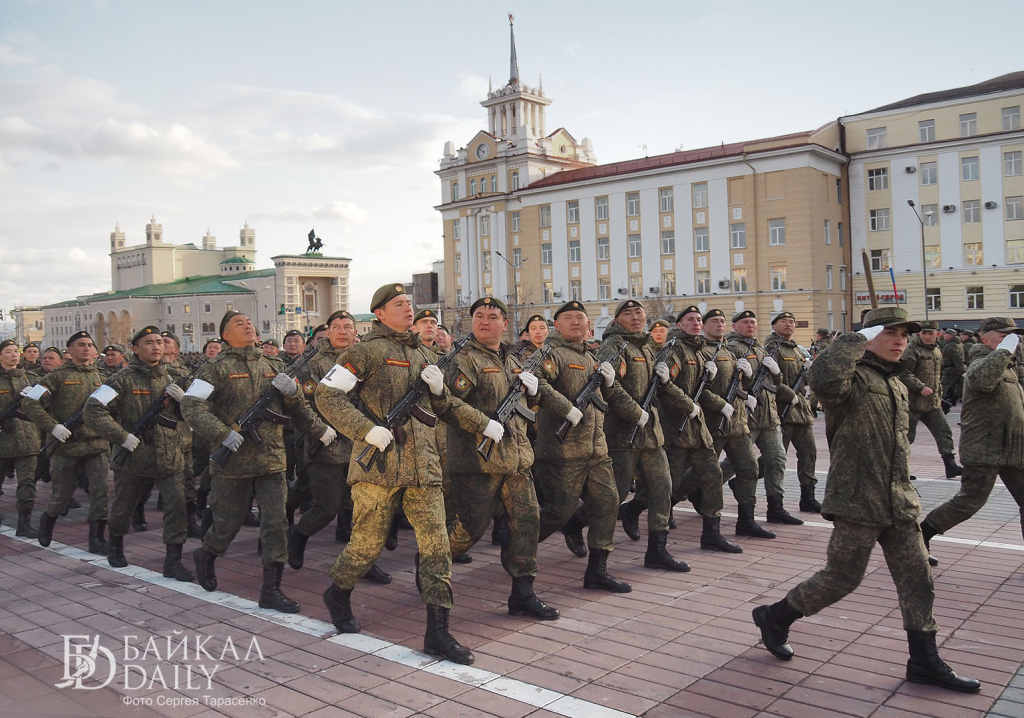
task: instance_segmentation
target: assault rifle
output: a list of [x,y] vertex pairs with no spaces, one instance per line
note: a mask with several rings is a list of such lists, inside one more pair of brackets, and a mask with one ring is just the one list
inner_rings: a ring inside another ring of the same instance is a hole
[[28,421],[30,419],[24,413],[20,406],[23,397],[19,394],[0,414],[0,435],[5,431],[11,433],[10,420],[17,419]]
[[[807,382],[807,369],[804,367],[791,388],[797,395],[801,394]],[[778,412],[780,423],[785,419],[793,405],[790,403],[781,408]],[[806,362],[811,356],[801,347],[797,347]]]
[[[764,386],[764,382],[769,375],[769,371],[762,360],[759,366],[758,371],[754,376],[750,389],[748,393],[756,398]],[[774,359],[780,347],[780,343],[776,343],[771,351],[767,354],[767,358]],[[752,349],[754,340],[747,345]]]
[[[650,409],[661,381],[660,377],[654,372],[652,366],[652,374],[643,399],[640,404],[641,409],[646,413]],[[667,362],[671,355],[677,338],[672,338],[666,342],[655,358],[655,368],[659,362]],[[641,428],[638,424],[633,427],[629,440],[629,445],[632,446],[635,442],[640,433]]]
[[[705,367],[701,379],[693,396],[692,401],[697,404],[711,379],[711,372]],[[690,421],[691,417],[687,415],[684,419],[678,431],[680,434],[685,431]],[[716,347],[715,356],[722,346],[724,342],[724,337]]]
[[[429,427],[435,427],[437,418],[418,404],[424,392],[429,390],[423,378],[418,378],[411,389],[400,399],[388,413],[381,424],[395,435],[395,441],[400,444],[404,442],[404,432],[401,428],[410,415]],[[382,458],[388,447],[381,453],[376,446],[369,443],[356,458],[357,463],[367,472],[372,462],[379,456]],[[450,351],[439,359],[436,366],[443,371],[453,361],[472,336],[471,334],[454,343]]]
[[[529,421],[535,421],[535,414],[520,403],[527,390],[518,375],[508,392],[497,408],[494,419],[504,427],[506,427],[514,414],[518,413]],[[547,357],[551,350],[551,345],[545,344],[533,354],[526,364],[522,367],[522,371],[534,373]],[[487,461],[489,459],[495,443],[492,439],[485,437],[477,447],[477,452]]]
[[[74,431],[83,421],[85,402],[83,402],[82,406],[64,421],[60,423],[70,431]],[[56,450],[57,446],[60,442],[55,437],[51,436],[44,446],[42,450],[48,457]],[[107,381],[102,384],[107,386]]]
[[[586,384],[573,401],[573,406],[582,412],[588,403],[593,403],[595,407],[603,413],[607,411],[607,405],[596,392],[603,381],[603,377],[596,367]],[[563,445],[568,432],[572,425],[566,418],[554,434]],[[618,359],[625,350],[627,343],[623,341],[616,352],[605,361],[612,363]]]
[[[742,372],[737,366],[724,398],[725,402],[731,406],[733,403],[740,388],[742,379]],[[728,424],[729,418],[723,415],[719,424],[718,429],[719,433],[724,433]]]

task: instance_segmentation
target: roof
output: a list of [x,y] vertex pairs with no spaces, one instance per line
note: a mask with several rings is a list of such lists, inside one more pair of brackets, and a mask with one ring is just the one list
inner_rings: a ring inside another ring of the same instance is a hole
[[374,320],[376,318],[375,314],[353,314],[355,321],[360,322],[366,322]]
[[860,114],[866,114],[910,107],[920,105],[995,93],[1015,89],[1024,89],[1024,71],[1016,71],[972,85],[922,94],[872,109]]
[[236,264],[241,263],[256,264],[253,260],[243,257],[232,257],[224,260],[220,262],[221,265],[226,264]]
[[74,306],[83,306],[87,302],[80,300],[69,300],[48,305],[44,305],[38,308],[43,310]]
[[229,283],[250,278],[275,276],[274,268],[233,274],[228,277],[213,275],[189,277],[167,283],[145,285],[126,290],[103,292],[64,302],[46,306],[42,309],[59,308],[64,306],[83,305],[94,302],[132,297],[155,297],[206,294],[220,294],[251,293],[252,290]]

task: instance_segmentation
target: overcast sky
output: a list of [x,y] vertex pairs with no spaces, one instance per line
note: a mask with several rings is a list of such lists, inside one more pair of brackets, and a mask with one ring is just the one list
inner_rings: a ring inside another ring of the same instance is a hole
[[302,253],[311,226],[325,242],[325,254],[352,257],[351,310],[363,313],[375,287],[425,270],[443,254],[435,174],[446,139],[461,147],[487,122],[481,101],[491,74],[497,87],[508,81],[508,10],[515,12],[518,58],[523,81],[533,86],[541,75],[550,106],[547,129],[564,126],[578,139],[589,136],[602,163],[655,154],[816,128],[832,119],[924,92],[966,85],[1024,68],[1021,40],[1024,2],[925,3],[861,2],[854,5],[789,2],[457,2],[188,2],[0,0],[0,308],[58,301],[110,288],[109,234],[119,221],[129,244],[141,243],[151,214],[163,223],[165,242],[198,242],[209,226],[220,245],[235,244],[245,221],[255,228],[259,267],[277,253]]

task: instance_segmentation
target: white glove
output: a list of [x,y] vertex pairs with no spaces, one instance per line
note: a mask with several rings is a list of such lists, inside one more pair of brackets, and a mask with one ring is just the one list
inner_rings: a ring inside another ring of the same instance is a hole
[[721,414],[726,417],[727,420],[732,418],[735,411],[734,407],[730,404],[726,404],[720,411]]
[[613,386],[615,378],[615,370],[609,362],[603,362],[597,366],[597,370],[602,374],[605,386],[609,388]]
[[504,435],[505,431],[503,426],[499,423],[493,420],[489,420],[487,427],[483,430],[483,435],[495,442],[500,442]]
[[380,426],[373,426],[367,433],[364,438],[367,443],[372,445],[383,452],[393,440],[393,435],[387,428]]
[[243,436],[239,433],[233,430],[231,430],[228,436],[222,441],[222,445],[230,450],[230,451],[235,452],[240,448],[244,440]]
[[180,403],[184,397],[185,393],[183,389],[175,383],[170,383],[165,390],[165,394],[175,401]]
[[717,375],[718,371],[717,363],[713,360],[708,360],[710,361],[705,362],[704,367],[709,373],[709,381],[713,381]]
[[298,387],[294,379],[283,372],[277,374],[272,381],[272,386],[278,390],[284,397],[292,397],[297,393]]
[[67,439],[71,437],[72,433],[69,429],[62,424],[57,424],[51,431],[51,435],[61,443],[64,443]]
[[444,376],[442,371],[435,365],[429,365],[421,372],[420,377],[428,386],[432,394],[436,396],[441,396],[444,392]]
[[1012,354],[1016,351],[1020,338],[1018,334],[1014,333],[1009,333],[1000,343],[997,347],[997,349],[1004,349],[1008,351]]
[[570,422],[573,427],[577,426],[583,416],[582,412],[574,406],[570,410],[565,417],[566,420]]
[[329,446],[332,442],[336,440],[338,435],[336,431],[333,427],[329,426],[326,429],[326,430],[319,440],[325,446]]
[[665,362],[657,362],[654,368],[655,373],[660,379],[662,384],[667,384],[671,378],[668,366]]
[[694,408],[689,415],[689,419],[695,419],[703,414],[702,409],[700,405],[695,403]]
[[790,402],[791,405],[796,406],[799,402],[800,398],[800,394],[795,394],[793,398]]
[[775,359],[767,355],[762,361],[763,365],[768,368],[769,372],[773,375],[778,375],[781,371],[777,362]]
[[744,374],[748,378],[752,377],[752,368],[750,364],[746,358],[740,358],[736,360],[736,368]]
[[130,452],[134,452],[135,449],[139,446],[140,442],[139,438],[134,435],[129,433],[126,438],[121,444],[122,447],[126,449]]
[[642,428],[645,427],[648,422],[650,414],[647,411],[641,410],[641,415],[638,421],[637,420],[637,425]]
[[536,396],[538,391],[539,383],[538,378],[530,372],[526,371],[523,371],[518,374],[522,384],[526,388],[528,396]]
[[748,410],[752,411],[756,408],[757,404],[757,399],[753,396],[748,395],[744,402],[748,409]]
[[874,326],[876,327],[863,328],[858,331],[867,341],[871,341],[876,337],[884,330],[884,326]]

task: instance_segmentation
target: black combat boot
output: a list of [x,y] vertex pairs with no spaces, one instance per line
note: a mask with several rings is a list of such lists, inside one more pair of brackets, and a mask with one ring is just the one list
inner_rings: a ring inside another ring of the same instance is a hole
[[186,511],[187,533],[187,538],[200,538],[200,529],[198,525],[195,511],[196,505],[193,503],[186,503]]
[[133,529],[139,532],[144,532],[148,530],[148,525],[145,516],[145,500],[140,500],[135,509],[132,515],[131,524]]
[[937,566],[939,563],[937,559],[930,552],[930,541],[938,532],[928,521],[927,516],[921,525],[922,535],[928,556],[928,562],[930,566]]
[[250,527],[260,527],[260,519],[258,515],[250,508],[243,520],[243,525]]
[[185,582],[192,582],[195,578],[195,574],[184,567],[181,563],[183,544],[173,544],[171,545],[166,545],[165,556],[163,567],[163,576],[167,578],[173,578],[178,581]]
[[982,686],[978,680],[956,674],[939,656],[936,644],[936,631],[907,631],[910,657],[907,664],[906,680],[913,683],[935,685],[951,690],[966,693],[977,693]]
[[510,532],[507,519],[503,517],[498,518],[494,518],[492,527],[491,540],[492,545],[501,546],[503,541],[502,534]]
[[672,502],[670,509],[669,517],[668,522],[668,529],[673,530],[677,528],[677,524],[676,519],[674,513],[674,508],[677,502]]
[[107,521],[89,521],[88,552],[99,555],[106,555],[107,551],[107,544],[104,535]]
[[427,605],[427,626],[424,643],[424,650],[428,654],[444,658],[452,662],[467,665],[472,664],[475,658],[472,652],[458,643],[456,639],[449,633],[449,613],[450,609],[435,605]]
[[414,575],[414,580],[416,588],[418,593],[422,594],[422,589],[420,577],[420,555],[418,551],[414,555],[414,566],[415,570]]
[[545,621],[559,619],[559,610],[547,606],[533,591],[534,577],[530,576],[512,578],[512,591],[508,601],[509,615],[514,616],[521,616],[528,615]]
[[687,563],[675,559],[667,550],[667,544],[668,530],[661,531],[649,531],[648,536],[648,547],[644,557],[644,566],[648,568],[661,568],[676,572],[689,572],[690,568]]
[[386,585],[392,582],[392,576],[381,569],[374,563],[363,577],[363,578],[371,582],[382,585]]
[[459,564],[467,564],[473,562],[473,557],[471,553],[467,552],[462,554],[457,557],[453,557],[452,562]]
[[616,593],[626,593],[631,592],[631,585],[616,579],[607,571],[607,559],[610,551],[598,549],[590,552],[588,561],[588,565],[584,575],[583,587],[589,589],[601,589]]
[[196,492],[195,514],[197,518],[201,518],[207,506],[207,501],[209,493],[209,489],[203,489],[201,486]]
[[213,524],[213,515],[211,507],[206,507],[203,512],[199,528],[200,539],[204,539],[206,534]]
[[29,507],[18,510],[18,521],[16,531],[16,536],[34,539],[38,538],[38,528],[31,526],[31,520],[32,508]]
[[706,550],[715,550],[730,553],[743,553],[742,547],[736,544],[731,543],[720,534],[720,518],[703,517],[703,528],[700,540],[700,548]]
[[338,631],[342,633],[358,633],[361,628],[359,621],[353,616],[351,608],[351,597],[352,589],[344,590],[333,584],[323,593],[323,601],[329,612],[332,622]]
[[65,510],[65,514],[66,516],[69,509],[75,509],[82,508],[82,504],[78,501],[72,496],[69,500],[68,504]]
[[195,566],[195,572],[199,585],[207,591],[215,591],[217,588],[217,580],[215,574],[215,561],[216,557],[206,552],[203,547],[196,549],[193,555]]
[[956,463],[954,454],[946,454],[942,456],[945,469],[945,476],[948,480],[962,476],[964,468]]
[[300,608],[298,603],[286,597],[281,590],[284,563],[276,563],[269,566],[263,566],[263,582],[258,603],[259,607],[273,609],[283,613],[298,613]]
[[124,554],[124,537],[111,534],[109,538],[107,550],[107,559],[110,566],[116,568],[122,568],[129,565]]
[[398,542],[398,536],[399,526],[398,517],[396,516],[392,521],[388,534],[385,541],[384,547],[386,550],[393,551],[397,548]]
[[352,509],[346,509],[344,508],[339,510],[336,523],[335,541],[347,543],[351,539],[352,523]]
[[635,498],[624,504],[621,510],[621,517],[623,530],[630,539],[636,541],[640,539],[639,519],[641,514],[646,507]]
[[790,625],[798,619],[804,617],[801,613],[791,606],[785,598],[775,604],[758,606],[752,612],[753,621],[761,631],[761,639],[766,648],[774,655],[783,660],[789,660],[793,657],[794,652],[788,641]]
[[566,544],[570,551],[577,557],[585,557],[588,553],[588,549],[584,541],[582,532],[583,532],[584,525],[579,515],[579,509],[577,509],[570,518],[568,522],[561,528]]
[[815,499],[815,487],[812,485],[801,485],[801,495],[799,503],[799,511],[805,512],[821,514],[821,504]]
[[44,511],[41,516],[37,539],[39,543],[42,547],[48,547],[52,539],[52,532],[58,517],[51,517]]
[[696,489],[691,492],[687,498],[689,499],[695,510],[699,514],[701,514],[702,502],[702,492],[700,489]]
[[302,533],[299,529],[298,525],[291,525],[287,531],[287,545],[288,563],[291,568],[298,570],[302,568],[304,561],[304,553],[309,537]]
[[804,521],[791,515],[784,507],[783,502],[783,496],[767,496],[767,507],[766,520],[772,523],[779,523],[793,525],[802,525]]
[[755,522],[754,517],[754,505],[746,505],[742,504],[738,506],[738,517],[735,530],[735,535],[745,535],[759,538],[772,539],[777,538],[774,533],[765,529]]

